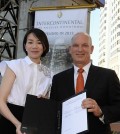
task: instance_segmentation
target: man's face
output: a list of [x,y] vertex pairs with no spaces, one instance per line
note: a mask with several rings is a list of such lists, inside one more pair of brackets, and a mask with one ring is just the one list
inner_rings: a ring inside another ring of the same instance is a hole
[[90,61],[90,54],[92,54],[94,48],[91,44],[90,38],[86,35],[85,34],[81,34],[76,37],[75,38],[73,41],[72,45],[70,46],[69,51],[72,57],[73,61],[74,64],[79,67],[79,66],[83,66],[82,67],[89,63]]

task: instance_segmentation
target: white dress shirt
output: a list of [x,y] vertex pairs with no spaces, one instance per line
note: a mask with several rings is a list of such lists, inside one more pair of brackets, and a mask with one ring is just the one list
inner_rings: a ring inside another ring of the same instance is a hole
[[14,104],[18,105],[23,106],[25,105],[26,95],[28,94],[37,95],[35,96],[42,95],[46,95],[46,93],[50,90],[52,81],[52,77],[53,75],[51,71],[47,67],[42,64],[36,64],[30,60],[30,59],[27,55],[25,58],[21,59],[14,60],[8,61],[6,61],[6,63],[11,70],[15,73],[16,77],[16,78],[13,85],[11,92],[8,98],[8,102]]

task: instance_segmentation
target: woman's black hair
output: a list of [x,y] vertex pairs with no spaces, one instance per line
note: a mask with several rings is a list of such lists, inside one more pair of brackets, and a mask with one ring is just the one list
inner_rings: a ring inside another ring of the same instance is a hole
[[43,50],[44,50],[42,55],[40,56],[43,57],[48,53],[49,49],[49,44],[48,39],[45,33],[40,29],[36,28],[33,28],[29,30],[25,35],[23,41],[23,50],[26,54],[27,56],[27,52],[25,48],[25,47],[27,40],[29,34],[33,33],[41,42],[43,46]]

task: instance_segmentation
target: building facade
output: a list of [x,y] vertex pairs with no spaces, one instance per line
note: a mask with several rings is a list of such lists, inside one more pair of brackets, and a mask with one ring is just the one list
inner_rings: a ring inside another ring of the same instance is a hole
[[99,58],[98,65],[104,67],[109,68],[115,70],[119,78],[120,78],[120,0],[106,0],[105,7],[100,9],[100,20],[99,43]]

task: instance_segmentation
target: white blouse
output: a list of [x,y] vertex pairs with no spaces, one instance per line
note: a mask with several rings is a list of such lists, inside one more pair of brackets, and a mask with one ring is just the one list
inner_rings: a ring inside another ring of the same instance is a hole
[[14,82],[11,92],[8,98],[8,102],[14,104],[18,105],[23,106],[25,105],[26,97],[27,94],[30,94],[38,96],[39,95],[46,95],[47,92],[50,91],[51,86],[52,82],[52,77],[53,75],[51,71],[47,67],[42,64],[36,64],[30,60],[30,59],[27,55],[25,58],[21,59],[14,60],[8,61],[6,61],[6,63],[11,70],[15,73],[16,77],[15,81]]

